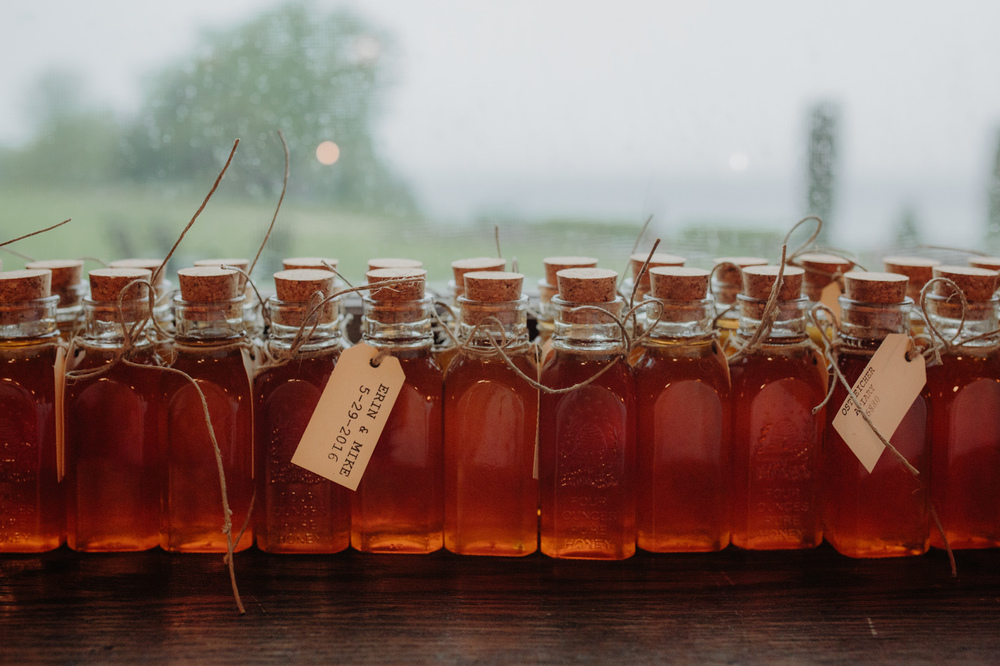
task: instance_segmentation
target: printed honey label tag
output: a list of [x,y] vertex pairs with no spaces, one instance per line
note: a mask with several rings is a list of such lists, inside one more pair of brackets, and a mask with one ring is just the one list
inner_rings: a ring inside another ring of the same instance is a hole
[[405,380],[405,375],[398,359],[391,356],[383,357],[376,368],[371,362],[379,352],[367,344],[359,344],[343,351],[328,381],[291,461],[295,464],[352,490],[356,490]]
[[55,384],[54,401],[57,480],[61,482],[65,475],[65,409],[64,405],[65,399],[65,385],[67,358],[66,349],[62,346],[58,346],[54,367],[54,380]]
[[823,289],[821,293],[820,302],[831,310],[837,323],[841,321],[842,309],[839,302],[839,298],[843,293],[841,285],[838,281],[834,280]]
[[882,343],[852,388],[861,410],[848,395],[833,421],[833,426],[870,474],[883,452],[885,447],[863,418],[861,409],[867,414],[876,428],[886,439],[890,439],[914,401],[919,395],[926,381],[925,360],[920,354],[914,353],[908,361],[906,354],[911,345],[908,336],[901,334],[889,334]]

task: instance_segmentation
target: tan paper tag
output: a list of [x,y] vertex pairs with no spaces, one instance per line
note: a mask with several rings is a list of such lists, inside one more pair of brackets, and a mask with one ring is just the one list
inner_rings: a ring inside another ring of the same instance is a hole
[[367,344],[359,344],[343,351],[329,379],[291,461],[295,464],[352,490],[356,490],[405,380],[405,375],[397,358],[384,356],[376,368],[370,363],[379,352]]
[[821,293],[820,303],[828,307],[833,313],[836,321],[839,325],[841,319],[842,309],[838,299],[843,293],[840,283],[836,280],[825,286]]
[[54,372],[55,390],[54,394],[55,432],[57,481],[61,483],[65,474],[65,409],[64,404],[67,357],[66,349],[59,345],[54,365]]
[[[925,360],[920,354],[914,353],[908,361],[906,355],[910,345],[908,336],[901,334],[890,334],[884,340],[852,388],[860,404],[876,428],[889,440],[919,394],[926,383]],[[886,448],[865,421],[859,410],[848,395],[833,421],[834,427],[870,474]]]

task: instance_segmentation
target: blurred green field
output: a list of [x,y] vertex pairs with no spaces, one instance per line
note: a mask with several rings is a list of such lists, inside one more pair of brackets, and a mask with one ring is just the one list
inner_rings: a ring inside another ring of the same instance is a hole
[[[253,276],[266,285],[284,256],[325,256],[339,259],[341,271],[350,281],[362,281],[367,259],[374,257],[405,257],[423,260],[431,283],[443,284],[451,277],[450,262],[461,258],[496,255],[494,227],[499,226],[502,252],[510,260],[516,258],[529,287],[543,274],[542,258],[554,255],[584,255],[598,257],[601,266],[623,271],[643,221],[558,219],[527,221],[500,215],[483,215],[477,221],[462,225],[338,210],[285,198],[273,234]],[[0,189],[0,242],[72,217],[68,225],[7,247],[35,259],[92,257],[105,262],[128,256],[162,257],[196,211],[208,189],[196,191],[188,187],[162,187],[153,188],[119,186],[84,189]],[[170,272],[201,258],[254,256],[274,212],[275,201],[254,201],[227,195],[224,182],[171,259]],[[667,233],[653,225],[639,246],[647,251],[657,235],[664,238],[659,250],[687,256],[689,265],[710,267],[714,255],[751,254],[777,259],[780,231],[740,226],[740,222],[696,221],[681,229]],[[23,267],[24,259],[0,251],[6,270]]]

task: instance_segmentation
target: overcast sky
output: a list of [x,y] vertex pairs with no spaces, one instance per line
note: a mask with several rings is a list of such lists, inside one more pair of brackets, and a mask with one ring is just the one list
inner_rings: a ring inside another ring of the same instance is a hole
[[[466,182],[462,196],[503,205],[502,184],[544,181],[557,193],[562,181],[609,183],[616,213],[668,205],[684,210],[685,191],[666,196],[658,192],[658,183],[685,178],[713,180],[735,189],[766,181],[782,202],[762,205],[761,215],[793,210],[803,160],[806,110],[819,99],[837,101],[842,113],[841,171],[852,189],[888,180],[916,202],[937,184],[951,183],[952,196],[966,199],[984,188],[1000,125],[1000,3],[966,0],[919,2],[912,0],[814,2],[772,0],[700,2],[608,0],[463,2],[459,0],[367,0],[363,4],[319,2],[320,6],[352,6],[397,38],[398,68],[379,127],[380,146],[393,165],[425,191],[421,196],[444,207],[446,183]],[[95,99],[124,113],[137,104],[142,76],[193,50],[200,29],[233,24],[274,3],[267,0],[176,0],[160,5],[123,0],[31,0],[0,3],[0,128],[0,143],[17,143],[30,131],[22,93],[40,71],[69,66],[85,75]],[[976,217],[983,205],[969,200],[957,215]],[[944,203],[923,202],[928,210]]]

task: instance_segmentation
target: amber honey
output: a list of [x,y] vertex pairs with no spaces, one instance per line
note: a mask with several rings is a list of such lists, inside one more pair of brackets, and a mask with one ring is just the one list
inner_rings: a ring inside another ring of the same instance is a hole
[[729,374],[724,355],[716,341],[708,340],[693,344],[646,344],[644,354],[635,367],[638,416],[637,420],[638,546],[656,552],[684,552],[720,550],[729,544],[729,486],[731,407]]

